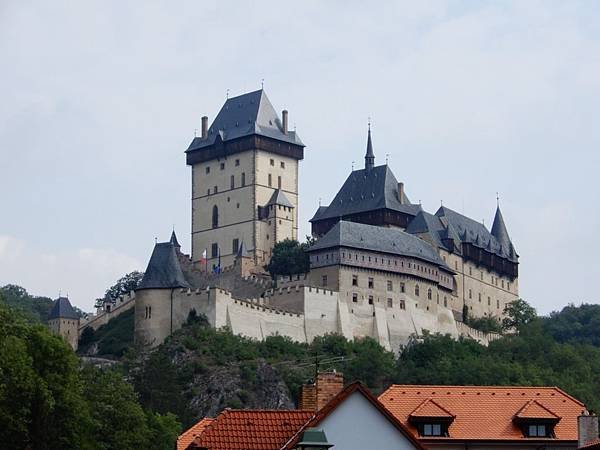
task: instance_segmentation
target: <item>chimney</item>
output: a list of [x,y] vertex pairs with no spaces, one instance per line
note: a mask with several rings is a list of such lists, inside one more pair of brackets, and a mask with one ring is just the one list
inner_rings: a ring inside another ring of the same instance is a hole
[[598,416],[583,413],[585,415],[580,415],[577,422],[578,424],[578,447],[582,447],[586,444],[596,439],[598,439],[599,435],[599,421]]
[[403,204],[404,194],[404,184],[403,182],[399,182],[398,185],[398,198],[401,204]]
[[299,397],[299,403],[298,408],[301,410],[307,410],[318,411],[323,407],[344,388],[343,374],[335,372],[322,372],[318,374],[316,383],[302,385]]
[[207,139],[208,133],[208,118],[207,116],[203,116],[201,119],[201,138],[203,139]]
[[286,136],[288,133],[288,112],[287,110],[283,110],[282,113],[282,124],[283,132]]

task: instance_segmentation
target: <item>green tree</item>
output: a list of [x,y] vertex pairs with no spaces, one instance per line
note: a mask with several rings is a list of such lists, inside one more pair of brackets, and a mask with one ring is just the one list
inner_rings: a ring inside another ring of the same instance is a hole
[[4,304],[19,311],[28,322],[35,323],[46,323],[48,315],[51,309],[53,302],[50,298],[30,295],[23,287],[17,285],[9,284],[0,288],[0,304]]
[[66,342],[61,338],[52,335],[46,327],[39,325],[29,325],[16,313],[0,305],[0,424],[0,448],[7,449],[57,450],[77,448],[90,448],[89,433],[90,418],[88,408],[82,394],[83,389],[79,376],[77,358]]
[[523,326],[534,320],[537,316],[536,310],[523,299],[517,299],[507,304],[503,312],[506,317],[502,320],[502,326],[503,330],[515,330],[519,333]]
[[128,294],[136,289],[144,276],[144,272],[134,271],[125,275],[121,278],[113,285],[106,290],[105,295],[115,301],[121,296]]
[[307,243],[300,244],[297,240],[286,239],[275,244],[273,250],[270,262],[264,267],[271,275],[274,278],[281,275],[290,275],[300,273],[306,273],[310,268],[309,258],[306,250],[309,244]]

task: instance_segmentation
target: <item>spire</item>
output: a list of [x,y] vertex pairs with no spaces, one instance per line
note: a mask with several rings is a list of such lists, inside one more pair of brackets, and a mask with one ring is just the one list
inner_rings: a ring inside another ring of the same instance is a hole
[[174,247],[179,248],[181,247],[179,243],[178,242],[175,232],[175,230],[173,230],[171,236],[170,241],[169,241]]
[[367,149],[365,157],[365,170],[369,170],[373,168],[375,164],[375,157],[373,151],[371,136],[371,130],[370,121],[368,127],[368,132]]
[[500,245],[508,249],[512,246],[503,218],[499,205],[498,204],[492,227],[491,234],[496,238]]

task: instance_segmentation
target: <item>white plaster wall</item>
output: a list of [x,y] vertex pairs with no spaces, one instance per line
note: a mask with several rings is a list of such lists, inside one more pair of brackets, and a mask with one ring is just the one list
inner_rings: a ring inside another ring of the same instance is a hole
[[414,449],[415,447],[396,427],[359,392],[355,392],[343,402],[328,416],[316,426],[325,431],[328,441],[335,445],[332,450],[365,450],[369,449],[386,450],[395,450]]

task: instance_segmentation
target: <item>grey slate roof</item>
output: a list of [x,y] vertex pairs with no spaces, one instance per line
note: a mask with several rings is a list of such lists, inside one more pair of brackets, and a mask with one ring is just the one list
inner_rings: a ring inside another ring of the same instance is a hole
[[365,169],[371,169],[374,167],[375,161],[375,157],[374,155],[372,143],[370,126],[369,126],[367,142],[367,148],[365,158]]
[[434,247],[427,242],[415,236],[395,228],[382,227],[347,221],[339,221],[335,226],[308,249],[309,252],[328,248],[338,247],[355,248],[391,254],[414,257],[437,265],[450,271],[446,263],[442,260]]
[[310,221],[342,217],[357,213],[376,210],[384,208],[409,214],[416,215],[421,209],[421,205],[412,205],[405,194],[402,203],[398,200],[398,181],[387,164],[367,169],[360,169],[352,172],[328,207],[321,207]]
[[146,270],[138,289],[165,288],[190,287],[183,273],[173,242],[156,243]]
[[278,189],[276,189],[273,193],[270,199],[266,205],[264,206],[275,205],[280,205],[288,207],[293,208],[294,206],[289,200],[282,190]]
[[[510,240],[501,242],[482,224],[442,205],[435,214],[442,221],[451,225],[460,238],[461,242],[469,243],[512,262],[518,262],[518,256]],[[496,233],[501,237],[504,233],[499,230],[500,225],[497,225]],[[508,238],[508,234],[504,226],[505,237]],[[501,215],[499,219],[504,224]]]
[[181,247],[180,244],[179,244],[174,230],[173,230],[170,238],[170,242],[176,247]]
[[495,215],[491,231],[491,233],[501,245],[509,249],[512,245],[508,232],[505,225],[501,211],[498,205]]
[[[438,247],[450,251],[452,250],[445,244],[444,240],[450,238],[455,240],[457,244],[461,242],[453,227],[450,224],[447,228],[438,217],[422,210],[417,215],[408,225],[405,231],[410,234],[425,234],[430,237],[430,241]],[[456,248],[460,251],[460,245]]]
[[259,90],[228,99],[223,106],[208,130],[208,135],[206,139],[199,137],[194,138],[187,151],[188,152],[200,149],[214,144],[219,135],[222,141],[227,141],[256,134],[297,145],[304,146],[295,131],[289,131],[284,135],[281,120],[263,90]]
[[56,299],[49,314],[48,319],[64,318],[73,319],[79,319],[79,315],[73,308],[68,298],[64,297],[60,297]]

